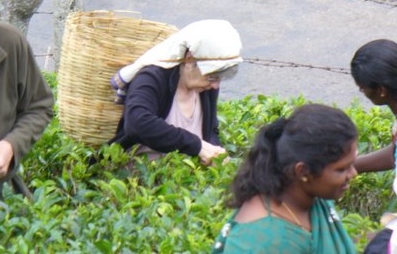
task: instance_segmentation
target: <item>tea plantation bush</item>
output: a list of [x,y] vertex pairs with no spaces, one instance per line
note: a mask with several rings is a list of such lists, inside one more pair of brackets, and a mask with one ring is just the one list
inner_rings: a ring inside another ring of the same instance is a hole
[[[118,145],[103,146],[99,149],[103,157],[98,164],[91,166],[87,163],[88,158],[96,154],[94,149],[71,139],[62,133],[56,116],[42,137],[23,161],[23,175],[34,195],[33,204],[19,195],[14,195],[10,188],[5,188],[5,203],[0,202],[0,253],[187,253],[208,253],[214,240],[223,224],[232,211],[226,209],[223,202],[228,195],[228,187],[243,156],[260,126],[281,116],[288,116],[295,107],[309,102],[301,97],[286,101],[275,97],[258,96],[230,101],[224,101],[219,104],[221,138],[231,158],[228,163],[222,164],[222,157],[215,161],[213,165],[206,167],[201,165],[197,159],[176,153],[170,153],[160,160],[149,162],[144,158],[125,153]],[[344,224],[357,244],[357,249],[360,253],[367,242],[367,234],[379,229],[378,219],[384,211],[396,209],[396,200],[391,191],[392,172],[362,174],[357,177],[346,194],[338,203]],[[345,110],[356,123],[360,133],[359,152],[368,152],[390,143],[389,131],[393,118],[390,112],[376,107],[366,111],[357,102]],[[56,78],[54,74],[45,73],[47,79],[56,94]]]

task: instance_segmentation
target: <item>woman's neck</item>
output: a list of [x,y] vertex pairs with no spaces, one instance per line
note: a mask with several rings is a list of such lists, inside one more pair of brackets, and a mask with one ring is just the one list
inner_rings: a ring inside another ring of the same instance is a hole
[[300,189],[290,188],[285,191],[281,196],[280,194],[279,200],[280,202],[284,202],[290,207],[299,212],[305,212],[309,211],[314,203],[315,198],[311,196],[310,196],[302,190]]
[[189,119],[192,118],[196,107],[197,103],[199,97],[197,92],[193,90],[183,89],[184,88],[178,86],[177,90],[175,95],[178,106],[181,112],[185,117]]
[[306,195],[298,195],[296,191],[289,193],[285,193],[281,196],[279,200],[275,201],[277,205],[278,212],[287,217],[291,222],[296,224],[307,231],[311,231],[311,226],[310,211],[315,199]]
[[193,99],[197,98],[198,93],[197,91],[186,88],[186,86],[181,85],[183,84],[178,84],[178,86],[176,90],[176,95],[179,101],[189,101]]

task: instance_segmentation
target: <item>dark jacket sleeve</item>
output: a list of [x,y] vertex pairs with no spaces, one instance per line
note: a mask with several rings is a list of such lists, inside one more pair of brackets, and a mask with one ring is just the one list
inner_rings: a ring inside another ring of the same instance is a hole
[[201,141],[199,137],[184,129],[175,127],[165,122],[165,119],[169,112],[175,93],[178,75],[170,75],[170,70],[166,70],[159,68],[149,68],[138,73],[129,86],[125,103],[124,122],[124,134],[132,139],[136,136],[137,142],[157,151],[166,153],[178,150],[179,152],[191,155],[197,155],[201,149]]
[[54,101],[52,91],[45,81],[37,64],[30,46],[24,37],[20,35],[20,41],[15,44],[16,49],[14,53],[9,52],[8,59],[10,63],[14,62],[14,66],[9,71],[13,72],[16,78],[13,82],[17,89],[18,93],[16,107],[16,119],[12,129],[4,138],[6,140],[10,142],[13,148],[14,156],[14,164],[18,164],[22,158],[29,150],[34,143],[40,137],[53,115],[53,109]]

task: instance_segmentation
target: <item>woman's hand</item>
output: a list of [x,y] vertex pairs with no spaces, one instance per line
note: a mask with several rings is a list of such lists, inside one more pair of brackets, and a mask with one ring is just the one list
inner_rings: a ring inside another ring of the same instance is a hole
[[202,146],[198,156],[199,156],[202,164],[206,165],[210,165],[212,161],[212,159],[220,155],[221,154],[225,154],[226,152],[226,150],[222,147],[213,145],[207,142],[202,140]]

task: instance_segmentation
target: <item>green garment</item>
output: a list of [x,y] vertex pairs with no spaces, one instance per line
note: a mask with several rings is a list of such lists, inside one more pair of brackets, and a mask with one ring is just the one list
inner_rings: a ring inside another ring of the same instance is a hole
[[316,199],[311,211],[311,219],[312,231],[309,232],[292,223],[278,217],[269,216],[249,223],[238,223],[233,220],[237,212],[232,217],[224,226],[213,247],[212,253],[247,253],[306,254],[347,254],[356,253],[354,245],[352,241],[343,227],[336,212],[332,201],[320,199]]
[[7,140],[12,146],[14,155],[12,167],[18,165],[22,158],[30,149],[34,143],[40,136],[49,122],[53,114],[52,108],[54,104],[54,100],[52,92],[50,88],[46,83],[36,62],[31,48],[23,34],[15,28],[5,22],[0,22],[0,126],[0,140]]

